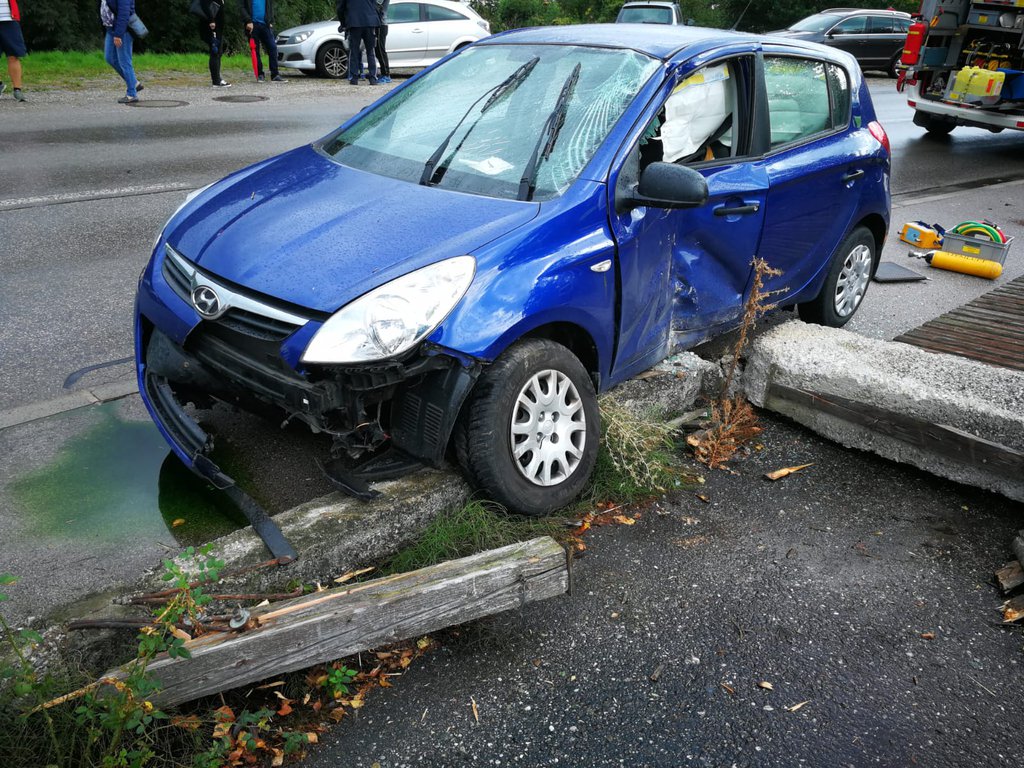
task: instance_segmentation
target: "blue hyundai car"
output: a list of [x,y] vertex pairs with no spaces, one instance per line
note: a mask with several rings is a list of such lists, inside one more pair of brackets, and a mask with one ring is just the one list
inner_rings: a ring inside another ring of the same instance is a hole
[[889,146],[854,58],[840,51],[804,42],[690,27],[610,24],[529,29],[492,36],[451,55],[388,94],[326,137],[235,173],[193,194],[167,222],[139,284],[135,330],[140,391],[153,418],[181,461],[222,488],[233,484],[208,457],[213,439],[198,426],[192,409],[217,400],[257,412],[274,412],[324,435],[323,469],[336,485],[360,497],[372,494],[372,481],[453,459],[481,494],[523,514],[545,514],[571,501],[583,489],[594,465],[601,432],[596,395],[679,351],[738,325],[756,255],[781,272],[765,286],[808,321],[840,327],[855,313],[867,290],[890,219]]

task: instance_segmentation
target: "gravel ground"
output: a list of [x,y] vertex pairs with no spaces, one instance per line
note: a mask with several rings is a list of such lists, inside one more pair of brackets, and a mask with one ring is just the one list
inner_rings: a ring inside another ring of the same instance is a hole
[[[1018,700],[1024,678],[1021,630],[997,627],[999,598],[990,582],[993,570],[1008,561],[1011,535],[1024,524],[1023,506],[861,453],[845,451],[779,419],[767,417],[761,450],[735,464],[735,472],[711,472],[703,489],[709,504],[686,493],[645,510],[637,525],[602,528],[588,535],[586,556],[574,566],[574,594],[464,627],[387,690],[372,693],[364,710],[332,730],[308,762],[323,768],[475,765],[672,766],[1017,766],[1024,741]],[[762,479],[766,470],[809,461],[815,466],[774,484]]]

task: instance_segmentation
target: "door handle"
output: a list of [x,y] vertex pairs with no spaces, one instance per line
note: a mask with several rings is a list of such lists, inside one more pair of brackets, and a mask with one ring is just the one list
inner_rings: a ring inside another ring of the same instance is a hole
[[848,172],[842,176],[843,183],[853,181],[862,177],[865,175],[865,171],[861,169],[856,170]]
[[714,216],[724,216],[748,214],[758,212],[760,207],[760,203],[754,203],[733,207],[719,207],[714,209]]

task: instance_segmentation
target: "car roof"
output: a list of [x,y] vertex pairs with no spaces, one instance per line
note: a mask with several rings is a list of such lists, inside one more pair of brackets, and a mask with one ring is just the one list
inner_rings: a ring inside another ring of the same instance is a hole
[[883,15],[888,15],[911,18],[909,13],[892,9],[847,8],[828,8],[811,15],[832,14],[840,14],[855,15],[860,14]]
[[623,4],[622,8],[641,6],[658,6],[669,7],[676,6],[677,4],[676,0],[631,0]]
[[691,47],[705,49],[745,40],[753,41],[764,39],[759,36],[723,30],[688,26],[653,24],[621,24],[617,23],[542,27],[522,29],[497,34],[479,41],[475,45],[504,44],[549,44],[578,45],[630,49],[661,59],[668,59],[680,50]]

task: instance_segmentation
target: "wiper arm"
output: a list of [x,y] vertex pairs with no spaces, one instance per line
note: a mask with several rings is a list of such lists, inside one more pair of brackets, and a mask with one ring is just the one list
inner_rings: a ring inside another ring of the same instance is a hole
[[535,190],[536,177],[541,161],[549,158],[553,150],[559,134],[564,124],[569,103],[579,79],[582,65],[578,62],[563,85],[553,110],[545,122],[520,182],[517,199],[522,200],[531,200]]
[[[486,91],[477,99],[470,106],[426,162],[419,183],[424,186],[434,183],[435,167],[454,136],[463,123],[473,110],[484,98],[488,97],[475,121],[469,128],[452,155],[456,153],[483,115],[505,96],[509,95],[524,82],[539,62],[539,57],[535,56],[515,70],[509,77]],[[442,177],[446,167],[445,163],[437,171]]]

